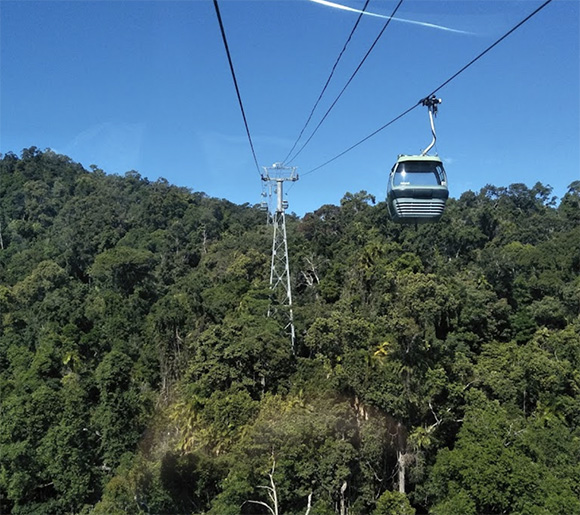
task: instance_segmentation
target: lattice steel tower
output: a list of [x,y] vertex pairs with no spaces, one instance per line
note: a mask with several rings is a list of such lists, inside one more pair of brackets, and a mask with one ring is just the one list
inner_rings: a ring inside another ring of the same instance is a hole
[[267,316],[278,318],[285,326],[291,337],[292,352],[294,352],[295,340],[295,330],[293,320],[291,285],[285,217],[285,210],[288,206],[288,202],[283,199],[283,183],[287,181],[293,182],[298,180],[298,175],[295,167],[286,167],[279,163],[275,163],[270,167],[263,167],[262,180],[275,186],[276,200],[276,207],[270,213],[273,230],[273,236],[270,281],[271,297]]

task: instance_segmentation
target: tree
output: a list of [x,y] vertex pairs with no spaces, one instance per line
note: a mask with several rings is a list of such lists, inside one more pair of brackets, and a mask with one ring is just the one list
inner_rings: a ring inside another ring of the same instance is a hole
[[130,452],[138,441],[144,426],[145,415],[148,410],[148,400],[146,396],[139,395],[139,390],[133,383],[131,376],[133,362],[129,356],[119,350],[111,350],[102,360],[95,371],[95,378],[99,393],[99,403],[92,416],[92,423],[96,429],[100,442],[101,468],[106,471],[111,471],[119,464],[121,456],[126,452]]
[[572,484],[562,480],[555,489],[555,471],[543,460],[530,454],[527,439],[533,428],[523,417],[510,415],[497,401],[488,401],[480,391],[472,390],[470,401],[454,450],[444,449],[439,451],[428,485],[428,491],[434,498],[433,513],[459,513],[461,509],[468,513],[501,513],[508,510],[512,513],[528,513],[535,509],[553,513],[567,513],[577,511],[580,507],[579,499],[571,500],[574,496]]
[[417,511],[413,508],[412,508],[407,497],[399,492],[394,492],[386,490],[379,498],[375,509],[372,515],[414,515]]
[[136,287],[143,286],[149,275],[154,265],[154,256],[150,251],[134,249],[127,247],[116,247],[116,248],[108,250],[96,256],[94,263],[89,271],[91,277],[127,295],[133,293]]

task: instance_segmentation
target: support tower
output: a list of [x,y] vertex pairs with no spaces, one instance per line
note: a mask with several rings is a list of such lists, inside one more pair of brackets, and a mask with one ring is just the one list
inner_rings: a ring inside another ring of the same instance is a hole
[[277,318],[283,323],[291,338],[292,351],[294,352],[295,338],[295,331],[293,319],[291,285],[285,217],[285,210],[288,206],[288,202],[283,199],[283,183],[289,181],[293,182],[298,180],[298,175],[295,167],[286,167],[279,163],[275,163],[270,167],[263,167],[262,180],[275,187],[276,200],[275,207],[269,214],[273,229],[273,236],[270,281],[271,295],[268,316]]

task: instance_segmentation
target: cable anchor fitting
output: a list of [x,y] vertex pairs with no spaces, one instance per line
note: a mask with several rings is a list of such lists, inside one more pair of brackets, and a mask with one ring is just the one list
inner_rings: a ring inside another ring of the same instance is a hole
[[437,107],[442,101],[442,99],[438,98],[433,94],[432,96],[426,97],[420,101],[420,104],[428,107],[429,111],[436,115],[437,111]]

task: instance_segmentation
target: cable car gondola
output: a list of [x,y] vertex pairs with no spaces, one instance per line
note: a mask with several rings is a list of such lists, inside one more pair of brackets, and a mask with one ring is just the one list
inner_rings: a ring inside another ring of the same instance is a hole
[[419,155],[400,155],[390,173],[387,190],[387,204],[390,217],[394,222],[415,224],[439,221],[444,211],[446,201],[449,195],[446,174],[441,159],[436,156],[426,155],[435,143],[436,138],[433,120],[433,115],[436,111],[436,105],[442,101],[433,96],[422,100],[423,105],[428,105],[433,139],[430,145]]

